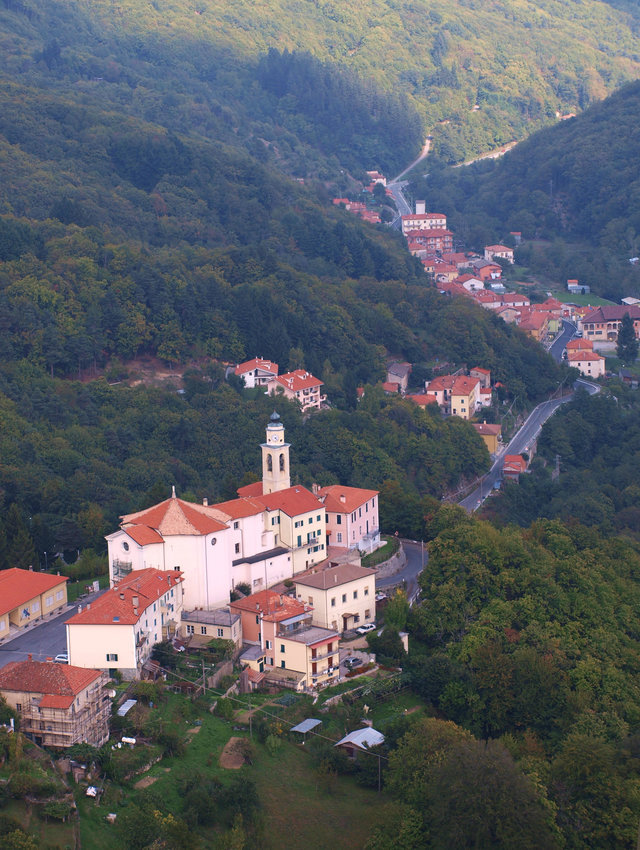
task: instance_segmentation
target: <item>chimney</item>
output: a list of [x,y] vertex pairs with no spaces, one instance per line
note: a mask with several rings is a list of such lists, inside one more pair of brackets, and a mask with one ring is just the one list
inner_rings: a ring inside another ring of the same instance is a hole
[[28,661],[32,661],[33,659],[31,652],[30,654],[29,652],[28,657]]
[[319,491],[319,486],[317,483],[313,483],[312,486],[312,493],[317,496]]
[[202,501],[203,506],[208,506],[208,498],[206,497],[204,497]]
[[29,571],[33,571],[33,566],[31,565],[29,565]]
[[132,598],[132,604],[136,610],[139,604],[139,597],[136,595],[135,594]]
[[422,200],[417,200],[416,203],[416,214],[426,214],[426,201]]
[[342,503],[346,503],[346,497],[344,494],[340,494],[340,500]]
[[134,607],[134,615],[137,616],[138,616],[138,608],[136,607]]
[[53,662],[53,658],[51,657],[47,657],[46,660],[46,662],[50,662],[51,663]]
[[123,600],[125,599],[125,595],[124,592],[121,591],[119,595],[119,597],[122,601]]
[[91,606],[91,603],[87,603],[86,608],[88,610],[90,610]]
[[282,594],[281,594],[279,598],[280,606],[283,606],[284,604],[284,598]]
[[334,574],[334,583],[337,584],[337,574]]

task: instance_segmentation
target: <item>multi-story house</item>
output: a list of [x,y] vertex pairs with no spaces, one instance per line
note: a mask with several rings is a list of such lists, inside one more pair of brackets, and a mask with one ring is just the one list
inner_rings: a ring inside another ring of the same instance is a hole
[[457,376],[452,386],[450,394],[450,414],[468,420],[474,416],[480,404],[480,382],[477,378],[473,378],[469,376]]
[[262,358],[255,358],[244,363],[237,365],[235,369],[235,375],[242,378],[246,387],[251,388],[258,386],[266,386],[267,383],[278,375],[278,364]]
[[447,225],[446,215],[439,213],[426,213],[422,207],[421,210],[415,213],[402,216],[401,220],[402,224],[402,232],[405,237],[413,231],[437,229],[446,229]]
[[295,590],[297,599],[313,608],[312,621],[316,625],[336,631],[343,631],[354,628],[363,623],[374,621],[376,616],[375,591],[375,571],[350,563],[334,565],[328,568],[303,575],[295,579]]
[[66,577],[16,568],[0,571],[0,639],[8,637],[12,631],[16,633],[27,625],[64,608],[67,603]]
[[405,233],[407,239],[413,243],[421,244],[426,248],[428,253],[437,252],[443,253],[452,251],[453,243],[453,233],[445,228],[421,228],[417,230],[410,230]]
[[300,369],[284,374],[270,380],[266,386],[269,393],[273,395],[281,393],[289,399],[298,401],[303,411],[311,409],[319,409],[326,398],[320,391],[324,383],[305,370]]
[[66,622],[67,644],[70,664],[107,671],[111,674],[117,670],[126,679],[135,678],[150,656],[153,645],[174,634],[179,626],[183,604],[182,574],[178,571],[163,571],[150,568],[136,571],[94,601],[83,606]]
[[380,547],[379,515],[378,511],[379,491],[334,485],[317,489],[317,495],[326,510],[326,525],[328,546],[343,549],[358,549],[365,552],[370,552]]
[[0,692],[9,706],[19,714],[21,731],[39,746],[58,748],[67,748],[79,743],[87,743],[98,748],[108,740],[111,709],[111,701],[106,688],[108,676],[100,670],[49,662],[35,662],[29,656],[28,660],[9,663],[0,670]]
[[192,645],[201,646],[208,644],[211,640],[218,639],[232,641],[238,648],[242,642],[242,634],[241,619],[239,614],[226,607],[210,611],[199,609],[188,611],[183,610],[181,616],[180,633],[183,638],[189,639]]
[[583,375],[593,378],[598,378],[604,376],[605,372],[605,357],[592,350],[584,349],[568,351],[568,365],[577,368]]
[[484,248],[484,256],[485,260],[490,261],[498,258],[506,260],[512,265],[514,262],[514,253],[512,249],[503,245],[491,245]]
[[311,607],[290,597],[267,590],[230,603],[230,608],[241,615],[244,641],[253,645],[239,659],[258,672],[267,674],[267,678],[299,690],[320,687],[334,682],[339,677],[339,635],[337,631],[313,625]]
[[640,307],[623,305],[601,306],[590,312],[581,319],[578,324],[579,329],[583,332],[584,338],[592,341],[596,347],[613,348],[617,342],[619,328],[625,313],[629,315],[633,322],[636,338],[640,340]]

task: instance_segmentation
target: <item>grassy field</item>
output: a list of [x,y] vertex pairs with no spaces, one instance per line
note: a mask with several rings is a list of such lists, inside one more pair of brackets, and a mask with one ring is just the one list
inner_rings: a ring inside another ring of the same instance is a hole
[[[260,847],[269,850],[285,846],[291,850],[322,850],[327,847],[348,849],[362,846],[379,817],[380,799],[376,792],[361,787],[350,777],[328,776],[318,773],[304,747],[283,738],[278,751],[272,754],[254,736],[255,754],[252,764],[240,768],[240,772],[256,783],[262,809]],[[210,714],[202,703],[185,714],[185,698],[171,696],[168,701],[157,709],[158,713],[183,729],[188,741],[184,755],[177,758],[166,758],[154,765],[145,773],[120,786],[107,782],[102,800],[98,803],[83,796],[83,789],[79,789],[77,799],[80,816],[80,837],[83,850],[115,850],[120,847],[117,828],[105,822],[108,812],[122,813],[127,805],[136,801],[142,792],[136,785],[142,778],[154,780],[147,786],[163,800],[165,808],[179,815],[181,807],[175,780],[178,775],[200,771],[225,783],[237,772],[220,767],[219,761],[223,748],[231,736],[248,737],[248,732],[234,727],[236,719],[228,722]],[[213,829],[204,837],[209,847],[215,844],[217,835]],[[270,711],[275,707],[270,703],[266,708]]]
[[34,806],[22,800],[10,800],[1,810],[2,815],[12,818],[19,822],[24,830],[33,836],[38,846],[44,848],[49,847],[58,848],[75,847],[75,837],[74,824],[70,822],[64,823],[53,820],[46,821],[39,813],[41,806]]
[[580,306],[585,306],[589,305],[593,306],[612,305],[616,303],[593,294],[573,294],[567,291],[558,291],[553,293],[554,297],[559,301],[563,303],[571,303]]

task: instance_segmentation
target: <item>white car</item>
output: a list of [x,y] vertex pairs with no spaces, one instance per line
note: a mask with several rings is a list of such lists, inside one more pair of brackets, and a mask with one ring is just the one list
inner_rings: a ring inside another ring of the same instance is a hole
[[65,652],[57,655],[54,660],[54,662],[68,664],[69,660],[68,653]]
[[374,623],[367,623],[358,627],[355,631],[359,634],[365,634],[375,629],[376,627]]

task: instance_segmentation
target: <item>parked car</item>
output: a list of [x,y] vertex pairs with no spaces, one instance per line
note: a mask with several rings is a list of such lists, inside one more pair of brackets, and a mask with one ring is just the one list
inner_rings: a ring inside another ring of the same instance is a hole
[[366,623],[356,628],[356,633],[361,634],[365,634],[375,629],[376,627],[374,623]]
[[354,656],[350,656],[346,658],[341,662],[346,666],[351,669],[352,668],[358,667],[363,665],[363,661],[358,657]]
[[57,663],[61,663],[68,664],[69,662],[69,657],[67,652],[63,652],[65,653],[57,654],[54,660]]

